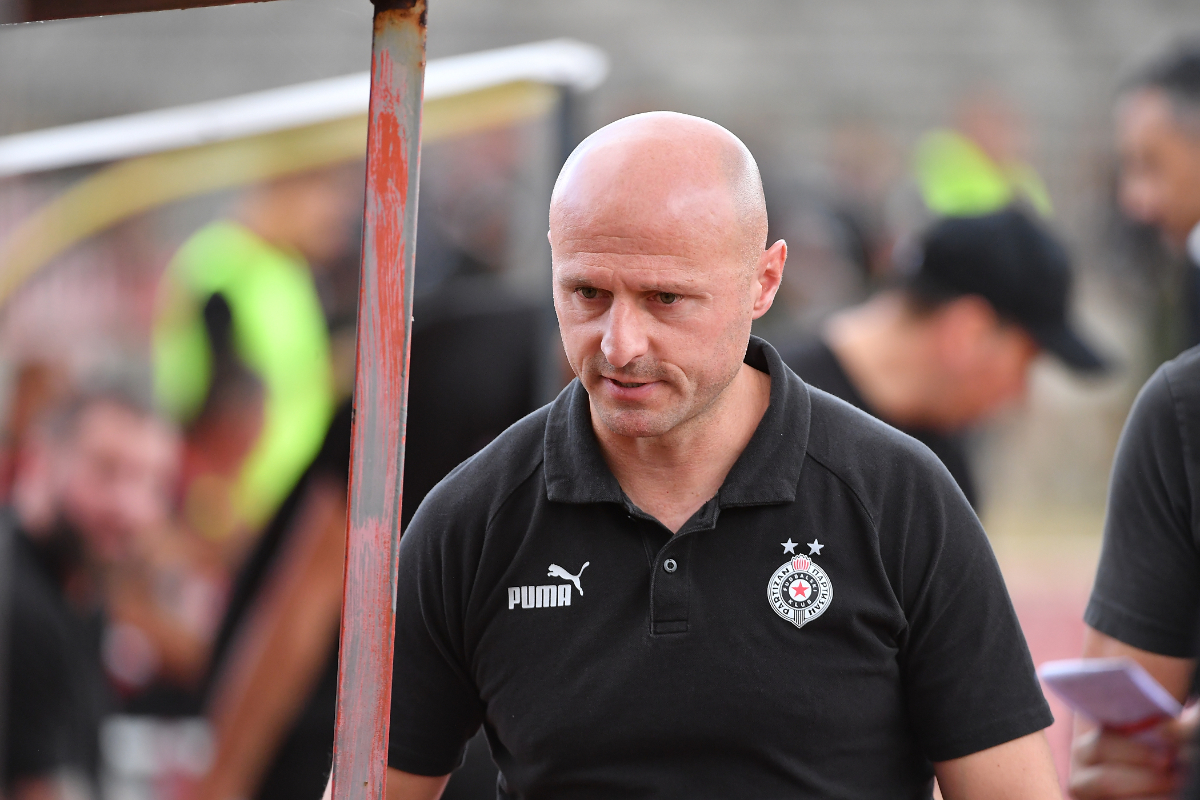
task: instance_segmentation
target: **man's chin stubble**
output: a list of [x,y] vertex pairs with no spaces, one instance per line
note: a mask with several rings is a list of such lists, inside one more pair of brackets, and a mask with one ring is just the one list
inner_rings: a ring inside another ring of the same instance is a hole
[[655,438],[665,435],[675,428],[683,421],[682,417],[678,418],[669,411],[655,412],[641,410],[635,411],[614,411],[602,408],[596,408],[596,415],[600,423],[613,434],[626,438]]

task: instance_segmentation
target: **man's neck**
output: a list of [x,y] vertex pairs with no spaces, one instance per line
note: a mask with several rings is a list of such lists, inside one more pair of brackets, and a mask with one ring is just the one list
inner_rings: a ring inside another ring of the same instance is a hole
[[592,414],[593,426],[607,463],[623,489],[635,505],[652,515],[673,532],[677,532],[700,507],[717,493],[729,471],[751,439],[769,404],[771,377],[743,363],[735,379],[706,411],[660,437],[637,438],[616,435]]
[[892,295],[881,295],[866,303],[842,312],[831,318],[824,332],[824,339],[854,386],[872,411],[891,424],[918,427],[922,424],[928,382],[925,367],[925,353],[919,334],[908,321],[907,313],[900,298]]

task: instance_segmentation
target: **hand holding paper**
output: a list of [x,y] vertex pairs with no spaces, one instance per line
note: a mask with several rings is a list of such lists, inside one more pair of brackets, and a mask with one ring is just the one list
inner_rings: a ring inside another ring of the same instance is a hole
[[1143,668],[1130,658],[1102,658],[1098,659],[1076,659],[1047,662],[1039,668],[1039,675],[1045,684],[1074,710],[1104,727],[1130,735],[1149,729],[1169,718],[1178,717],[1182,710],[1181,704]]

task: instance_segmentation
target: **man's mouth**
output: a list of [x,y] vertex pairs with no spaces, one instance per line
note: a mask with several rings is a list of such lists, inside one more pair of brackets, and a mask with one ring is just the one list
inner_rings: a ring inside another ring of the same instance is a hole
[[645,385],[645,383],[631,382],[624,382],[613,379],[609,379],[614,381],[614,383],[623,388],[637,388]]

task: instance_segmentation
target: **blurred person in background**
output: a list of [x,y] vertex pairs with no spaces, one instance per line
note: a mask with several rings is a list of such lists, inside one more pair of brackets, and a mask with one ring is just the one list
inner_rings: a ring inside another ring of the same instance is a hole
[[[318,797],[331,769],[336,704],[339,624],[342,595],[348,473],[351,445],[351,405],[347,402],[336,414],[320,451],[259,540],[238,577],[217,642],[206,704],[216,741],[214,765],[200,787],[195,800],[286,800]],[[437,273],[440,281],[415,297],[401,526],[405,528],[423,497],[450,471],[535,407],[542,308],[511,295],[494,266],[500,255],[489,247],[487,259],[473,258],[450,245],[442,263],[428,264],[430,250],[419,251],[417,275]],[[479,800],[495,797],[497,771],[481,733],[471,744],[465,762],[446,789],[445,800]],[[438,238],[437,225],[426,228],[428,238]]]
[[978,504],[978,495],[962,435],[971,427],[1024,396],[1030,367],[1041,350],[1047,350],[1075,369],[1094,372],[1104,366],[1100,358],[1067,323],[1071,274],[1065,250],[1043,227],[1022,211],[1010,209],[984,216],[948,218],[926,229],[908,263],[899,267],[909,273],[902,284],[832,316],[818,339],[782,350],[783,359],[805,382],[824,390],[913,436],[931,449],[949,470],[973,506]]
[[996,212],[1014,204],[1025,206],[1042,216],[1050,216],[1052,205],[1043,181],[1028,161],[1029,142],[1024,118],[1009,100],[993,88],[981,87],[967,94],[956,109],[954,127],[933,130],[925,135],[917,145],[913,165],[919,191],[928,211],[938,216],[978,215]]
[[1137,73],[1118,101],[1116,116],[1117,143],[1120,159],[1119,201],[1124,212],[1137,221],[1156,227],[1170,247],[1186,258],[1178,300],[1182,329],[1178,335],[1182,345],[1174,351],[1200,344],[1200,43],[1193,42],[1178,47]]
[[10,508],[4,510],[0,531],[12,556],[0,587],[10,594],[6,718],[3,788],[9,798],[86,798],[96,793],[99,767],[99,725],[115,703],[104,664],[113,645],[107,612],[109,581],[134,558],[140,538],[170,525],[171,491],[178,467],[179,442],[176,432],[131,391],[104,389],[75,398],[38,424],[19,457]]
[[[1200,605],[1200,468],[1200,348],[1193,347],[1159,368],[1141,390],[1129,415],[1114,460],[1101,556],[1087,610],[1084,657],[1129,657],[1140,664],[1179,700],[1185,701],[1194,687]],[[1175,48],[1134,76],[1118,103],[1116,122],[1121,165],[1119,195],[1123,209],[1135,220],[1155,226],[1172,248],[1186,257],[1181,296],[1185,343],[1200,343],[1200,135],[1200,44],[1190,43]],[[1159,747],[1077,718],[1071,777],[1072,793],[1079,798],[1174,796],[1186,778],[1184,744],[1196,733],[1195,711],[1161,727]],[[1193,782],[1191,796],[1200,796],[1200,786]]]
[[[1084,657],[1132,657],[1181,703],[1186,701],[1194,686],[1200,609],[1200,346],[1161,366],[1142,388],[1127,419],[1113,465],[1101,557],[1085,617]],[[1129,797],[1173,797],[1187,776],[1183,746],[1196,733],[1197,708],[1159,727],[1155,744],[1136,732],[1102,729],[1077,716],[1070,782],[1073,795],[1081,800]],[[1192,797],[1200,796],[1200,783],[1193,782]]]
[[[335,257],[347,247],[361,198],[361,186],[351,169],[337,168],[280,178],[253,188],[243,200],[235,218],[212,223],[194,234],[180,249],[164,276],[154,334],[157,397],[175,418],[186,424],[194,421],[220,373],[212,322],[224,319],[229,345],[238,359],[262,381],[262,428],[239,470],[229,503],[233,513],[222,529],[207,533],[230,543],[231,559],[237,561],[248,535],[261,528],[283,501],[319,448],[335,404],[328,331],[310,269]],[[195,484],[198,490],[215,482]]]

